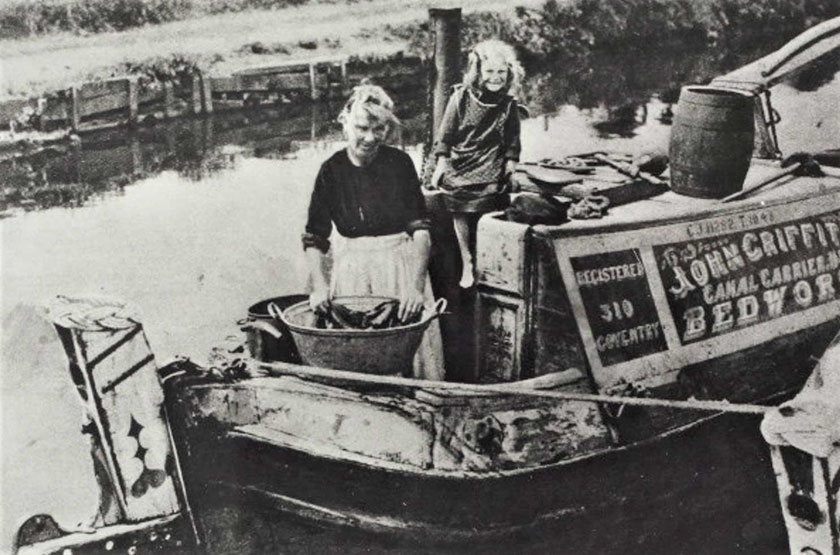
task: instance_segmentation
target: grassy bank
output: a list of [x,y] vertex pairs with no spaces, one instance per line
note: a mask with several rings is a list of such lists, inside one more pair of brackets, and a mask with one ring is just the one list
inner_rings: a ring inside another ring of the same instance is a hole
[[276,9],[305,3],[309,0],[12,0],[8,5],[0,7],[0,38],[15,38],[59,32],[92,33],[116,31],[219,13],[236,12],[252,9]]

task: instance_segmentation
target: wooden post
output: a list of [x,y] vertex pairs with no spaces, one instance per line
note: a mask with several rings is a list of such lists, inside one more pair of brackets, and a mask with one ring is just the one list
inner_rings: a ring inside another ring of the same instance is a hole
[[164,117],[168,119],[176,115],[174,85],[172,81],[167,80],[163,82],[164,104]]
[[431,153],[435,136],[443,116],[451,87],[460,80],[460,56],[461,8],[441,9],[433,8],[429,10],[430,24],[435,36],[433,71],[431,87],[432,97],[430,102],[431,114],[426,146],[427,154],[424,170],[424,182],[429,183],[435,160]]
[[69,104],[70,126],[73,131],[78,131],[80,124],[80,103],[81,101],[78,87],[74,85],[69,89]]
[[204,114],[209,114],[213,112],[211,79],[203,74],[200,73],[202,106]]
[[136,125],[138,120],[138,81],[136,77],[130,77],[126,79],[126,84],[128,95],[128,125]]
[[317,63],[310,63],[309,66],[310,90],[310,95],[312,100],[318,100],[320,97],[320,92],[317,85]]
[[191,113],[196,114],[201,113],[201,77],[199,71],[190,75],[190,109]]
[[[142,166],[142,152],[139,139],[136,134],[132,134],[130,141],[130,148],[132,164],[132,174],[136,175],[141,173],[143,169]],[[136,124],[136,119],[134,121]]]

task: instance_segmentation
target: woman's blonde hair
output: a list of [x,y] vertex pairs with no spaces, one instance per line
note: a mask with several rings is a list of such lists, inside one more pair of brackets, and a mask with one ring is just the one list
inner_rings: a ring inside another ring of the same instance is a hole
[[347,124],[349,116],[359,110],[363,110],[369,117],[377,121],[389,124],[389,129],[400,124],[399,119],[393,114],[394,102],[381,86],[371,84],[366,78],[358,86],[354,87],[350,96],[337,118],[340,123]]
[[524,75],[524,70],[517,58],[513,47],[502,41],[493,39],[480,42],[471,49],[468,58],[468,65],[463,80],[464,86],[479,88],[481,78],[481,68],[483,61],[494,57],[502,60],[508,68],[508,75],[505,92],[514,97],[518,95]]

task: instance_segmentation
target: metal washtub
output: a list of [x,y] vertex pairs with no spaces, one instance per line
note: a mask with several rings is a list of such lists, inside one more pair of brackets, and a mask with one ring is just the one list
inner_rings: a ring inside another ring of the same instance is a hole
[[[426,329],[432,321],[443,313],[446,307],[446,299],[440,298],[431,306],[424,306],[421,320],[413,324],[385,329],[319,329],[315,327],[316,316],[306,301],[292,305],[281,312],[278,308],[269,306],[269,310],[281,319],[290,331],[303,363],[314,366],[375,374],[410,374],[412,362]],[[366,311],[391,298],[375,296],[344,296],[332,300],[354,310]]]

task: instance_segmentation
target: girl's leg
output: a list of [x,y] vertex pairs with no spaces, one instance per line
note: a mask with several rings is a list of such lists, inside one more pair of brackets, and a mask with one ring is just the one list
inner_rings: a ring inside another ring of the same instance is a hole
[[462,276],[459,285],[463,288],[470,288],[474,283],[474,273],[472,256],[469,246],[470,239],[469,218],[469,214],[459,213],[453,214],[453,221],[461,257],[462,263]]

